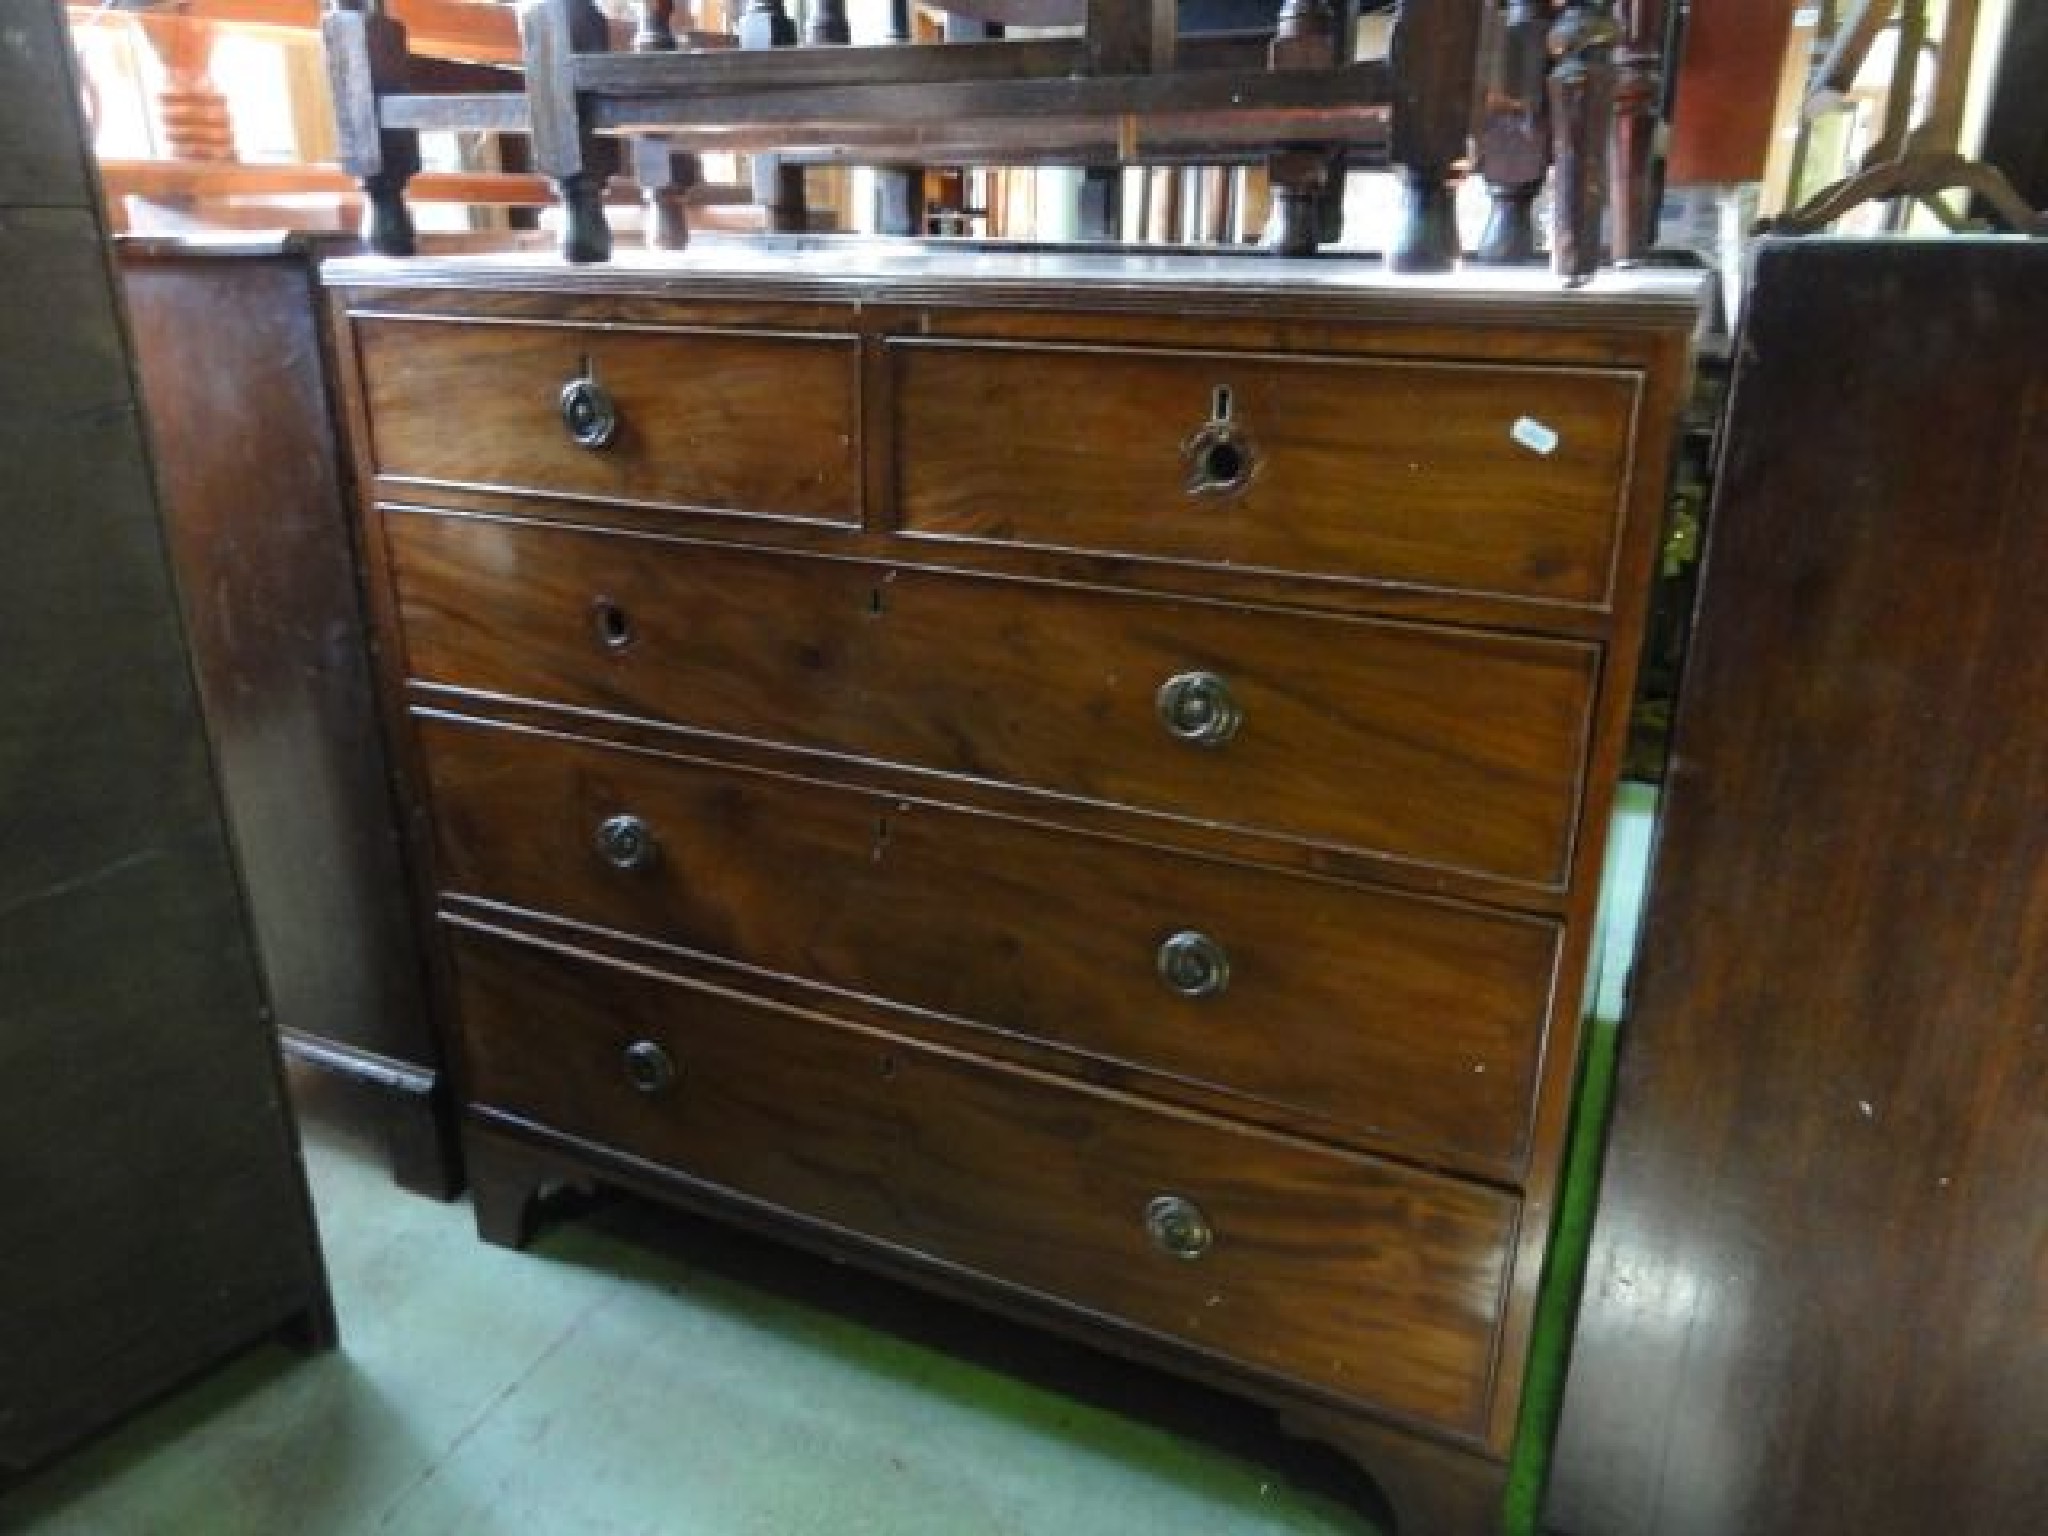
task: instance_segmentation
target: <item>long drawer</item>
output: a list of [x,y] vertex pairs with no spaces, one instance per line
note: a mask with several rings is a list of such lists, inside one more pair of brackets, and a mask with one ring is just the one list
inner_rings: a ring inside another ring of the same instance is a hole
[[1465,1433],[1481,1429],[1519,1206],[1502,1194],[1004,1068],[974,1058],[459,929],[451,936],[468,1085],[476,1105],[596,1142],[909,1254],[961,1267],[1329,1393]]
[[1505,1171],[1524,1146],[1556,959],[1556,924],[1171,854],[946,807],[428,714],[418,719],[444,890],[624,932],[770,972],[1008,1032],[1294,1110],[1353,1132]]
[[1588,644],[1155,598],[483,518],[396,512],[385,519],[412,676],[435,683],[680,724],[696,730],[872,759],[1549,887],[1566,881],[1600,651]]
[[916,534],[1515,595],[1585,605],[1605,603],[1612,581],[1641,377],[1628,370],[900,340],[890,346],[899,527]]
[[373,425],[370,444],[379,473],[413,480],[840,523],[859,523],[858,343],[849,336],[714,330],[587,328],[550,324],[468,323],[377,318],[357,320],[355,333]]

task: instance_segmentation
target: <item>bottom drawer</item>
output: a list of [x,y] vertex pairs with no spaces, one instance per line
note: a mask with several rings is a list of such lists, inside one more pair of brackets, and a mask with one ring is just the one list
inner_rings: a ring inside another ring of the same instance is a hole
[[979,1272],[1277,1376],[1470,1435],[1481,1431],[1518,1203],[1501,1193],[1239,1127],[691,984],[466,928],[450,929],[469,1092],[475,1103],[673,1168],[693,1178],[931,1259]]

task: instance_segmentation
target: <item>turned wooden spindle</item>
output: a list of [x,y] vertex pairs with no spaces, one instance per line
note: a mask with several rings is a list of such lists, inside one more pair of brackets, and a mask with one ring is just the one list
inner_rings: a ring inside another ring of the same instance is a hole
[[574,55],[606,51],[610,43],[606,19],[591,0],[536,0],[519,13],[534,166],[554,183],[565,221],[560,247],[564,259],[577,263],[604,262],[611,254],[611,232],[604,216],[603,195],[615,157],[614,145],[587,129],[576,103]]
[[1275,34],[1269,49],[1269,65],[1274,69],[1328,68],[1335,64],[1338,54],[1338,29],[1336,13],[1329,0],[1284,0],[1277,17]]
[[1490,200],[1489,218],[1475,254],[1477,261],[1494,265],[1526,264],[1540,259],[1533,210],[1549,170],[1551,150],[1547,92],[1549,0],[1506,0],[1494,73],[1487,83],[1478,149],[1478,166],[1484,177]]
[[405,28],[383,12],[382,0],[332,0],[322,19],[322,34],[336,124],[337,159],[343,170],[360,182],[365,198],[365,240],[376,254],[409,257],[416,249],[414,226],[404,198],[405,186],[421,167],[417,132],[382,128],[379,98],[407,90],[409,80],[409,55]]
[[1316,253],[1324,231],[1323,197],[1330,180],[1331,157],[1320,151],[1292,150],[1273,155],[1268,163],[1272,202],[1261,247],[1283,257],[1306,257]]
[[[879,234],[898,236],[920,236],[926,232],[926,189],[923,168],[915,165],[887,165],[874,168],[874,230]],[[889,0],[883,42],[889,45],[911,44],[910,0]]]
[[755,49],[794,46],[799,41],[796,25],[782,0],[748,0],[736,27],[737,42],[742,49]]
[[1552,268],[1574,286],[1591,278],[1600,264],[1615,86],[1613,51],[1619,32],[1611,0],[1571,0],[1550,31],[1547,44],[1554,63],[1549,84],[1554,162]]
[[[695,156],[677,156],[663,137],[641,136],[631,139],[629,150],[634,179],[640,190],[645,212],[645,242],[651,250],[681,250],[688,245],[687,193],[701,178],[700,163]],[[675,51],[679,46],[673,25],[675,0],[637,0],[638,26],[631,39],[631,51],[642,53]]]
[[664,137],[649,135],[634,137],[630,142],[634,179],[640,188],[646,213],[646,244],[651,250],[684,250],[690,239],[687,211],[688,192],[702,180],[701,161],[695,154],[678,154]]
[[637,0],[638,24],[629,44],[633,52],[661,52],[677,50],[678,42],[673,28],[674,0]]
[[1387,261],[1394,270],[1408,272],[1448,271],[1457,264],[1461,251],[1453,197],[1459,166],[1467,155],[1482,8],[1472,0],[1400,0],[1389,55],[1392,90],[1390,157],[1401,178],[1404,202],[1403,219]]
[[804,42],[809,45],[825,46],[849,44],[852,40],[846,0],[812,0],[804,33]]
[[1615,73],[1612,192],[1613,206],[1613,259],[1618,262],[1638,261],[1647,256],[1654,243],[1656,206],[1655,143],[1662,89],[1663,49],[1667,12],[1667,0],[1622,0],[1619,42],[1614,55]]
[[173,160],[217,162],[235,159],[232,124],[228,101],[213,80],[209,69],[214,38],[211,24],[187,14],[182,3],[173,8],[140,10],[137,17],[142,35],[163,69],[163,82],[156,94],[155,107],[165,147]]
[[[1268,164],[1272,201],[1261,247],[1282,256],[1299,257],[1315,254],[1329,227],[1324,199],[1332,186],[1330,157],[1326,153],[1291,148],[1270,157]],[[1329,0],[1284,0],[1277,17],[1275,34],[1269,46],[1268,67],[1276,71],[1324,69],[1334,67],[1339,58],[1338,18]],[[1336,181],[1336,195],[1341,198],[1341,177]]]
[[[770,230],[781,232],[801,232],[808,222],[803,168],[770,154],[755,154],[750,165],[754,201],[764,209]],[[782,0],[748,0],[735,28],[740,48],[748,50],[796,46],[799,33]]]

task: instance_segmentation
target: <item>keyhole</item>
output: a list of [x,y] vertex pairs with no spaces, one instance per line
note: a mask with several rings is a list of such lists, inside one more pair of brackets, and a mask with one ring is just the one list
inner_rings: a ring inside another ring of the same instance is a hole
[[1219,422],[1225,422],[1231,419],[1233,411],[1233,393],[1229,386],[1217,386],[1213,392],[1212,403],[1212,418]]
[[634,639],[630,618],[621,607],[607,598],[600,598],[594,605],[594,623],[600,643],[608,650],[616,651],[625,649]]
[[1229,485],[1238,481],[1244,473],[1244,457],[1241,449],[1230,439],[1224,438],[1211,442],[1204,450],[1202,460],[1202,473],[1205,480],[1216,485]]

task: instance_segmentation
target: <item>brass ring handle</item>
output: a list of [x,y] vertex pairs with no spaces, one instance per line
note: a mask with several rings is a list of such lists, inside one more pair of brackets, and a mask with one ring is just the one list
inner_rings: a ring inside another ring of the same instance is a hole
[[648,1040],[639,1040],[628,1046],[624,1053],[623,1062],[626,1075],[633,1088],[644,1094],[655,1094],[669,1087],[677,1076],[674,1061],[660,1044]]
[[659,860],[659,848],[651,829],[641,818],[630,814],[619,814],[606,819],[598,828],[595,841],[598,853],[606,862],[621,870],[638,871],[650,868]]
[[1195,1202],[1179,1195],[1162,1194],[1149,1201],[1144,1212],[1145,1228],[1154,1245],[1167,1254],[1184,1261],[1194,1261],[1204,1256],[1213,1246],[1215,1234],[1207,1216]]
[[1230,962],[1226,951],[1215,939],[1194,929],[1173,933],[1161,944],[1157,953],[1157,971],[1164,983],[1179,996],[1197,1000],[1220,996],[1227,990],[1230,977]]
[[1198,671],[1173,675],[1162,684],[1156,697],[1156,707],[1163,724],[1176,739],[1196,745],[1220,746],[1234,738],[1243,721],[1243,714],[1226,681],[1214,672]]
[[561,390],[558,402],[560,418],[571,440],[579,447],[594,450],[608,446],[616,437],[619,421],[616,405],[609,393],[591,377],[583,376],[570,380]]

